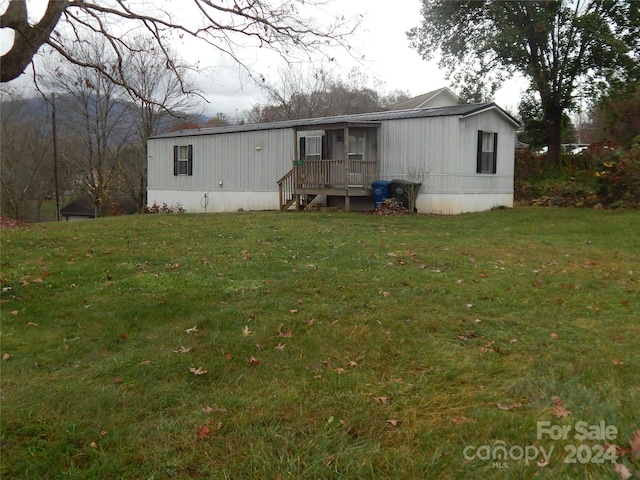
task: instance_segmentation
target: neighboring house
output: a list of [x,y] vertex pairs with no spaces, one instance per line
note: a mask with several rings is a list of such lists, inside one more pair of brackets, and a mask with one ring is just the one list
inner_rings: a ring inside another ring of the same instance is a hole
[[444,87],[398,103],[387,107],[386,110],[390,111],[420,108],[431,108],[447,106],[454,106],[460,104],[460,99],[455,93],[448,88]]
[[62,220],[67,221],[84,220],[94,218],[98,216],[132,214],[137,212],[137,207],[134,201],[130,197],[122,195],[117,197],[101,207],[97,210],[91,198],[87,196],[82,196],[61,208],[60,213]]
[[243,210],[272,210],[303,206],[313,200],[348,210],[373,210],[372,182],[379,180],[419,180],[422,185],[416,204],[418,213],[456,214],[513,205],[514,155],[518,122],[494,103],[483,103],[401,110],[260,124],[240,125],[174,132],[148,138],[148,204],[180,205],[189,212],[224,212]]

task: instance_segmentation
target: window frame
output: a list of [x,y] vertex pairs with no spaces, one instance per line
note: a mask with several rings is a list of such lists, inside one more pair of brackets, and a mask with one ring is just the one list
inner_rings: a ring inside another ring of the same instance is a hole
[[[173,172],[174,176],[193,176],[193,147],[192,143],[187,145],[174,145],[174,166],[173,164],[174,170]],[[183,153],[186,147],[186,157],[181,156]]]
[[497,168],[498,132],[478,130],[477,151],[477,158],[476,173],[481,174],[496,174]]

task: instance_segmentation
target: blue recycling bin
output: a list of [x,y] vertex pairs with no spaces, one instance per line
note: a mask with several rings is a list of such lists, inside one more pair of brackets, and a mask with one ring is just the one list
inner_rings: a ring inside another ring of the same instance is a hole
[[381,204],[384,199],[392,198],[391,187],[391,181],[378,180],[372,183],[372,187],[374,195],[375,203],[375,207],[378,208]]

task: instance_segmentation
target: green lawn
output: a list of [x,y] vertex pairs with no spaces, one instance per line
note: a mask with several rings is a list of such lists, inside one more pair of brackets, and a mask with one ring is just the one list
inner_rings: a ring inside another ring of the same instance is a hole
[[448,217],[382,217],[351,213],[249,213],[218,215],[144,215],[67,223],[49,223],[2,231],[1,378],[1,478],[167,479],[202,478],[268,479],[569,478],[618,479],[611,444],[622,447],[617,464],[640,473],[640,461],[627,452],[640,423],[640,213],[631,211],[520,208]]

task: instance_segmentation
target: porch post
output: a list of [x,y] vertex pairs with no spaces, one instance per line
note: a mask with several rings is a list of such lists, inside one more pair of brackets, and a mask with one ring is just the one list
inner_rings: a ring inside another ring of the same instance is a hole
[[349,188],[350,180],[350,170],[349,147],[349,127],[345,126],[343,134],[343,150],[344,168],[343,170],[345,194],[345,211],[349,212],[350,208]]

